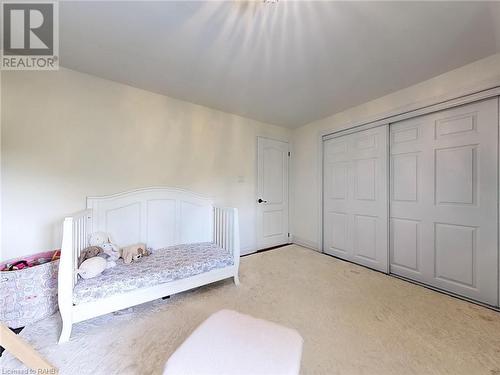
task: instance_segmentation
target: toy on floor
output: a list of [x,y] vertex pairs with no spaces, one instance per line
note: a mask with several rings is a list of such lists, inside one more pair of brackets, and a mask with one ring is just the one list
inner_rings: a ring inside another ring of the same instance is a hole
[[116,262],[120,257],[120,249],[116,244],[112,243],[111,238],[109,234],[104,232],[96,232],[91,234],[89,238],[89,246],[95,246],[100,247],[103,251],[101,257],[105,258],[107,263],[106,266],[107,269],[116,266]]
[[152,253],[145,247],[147,246],[143,243],[138,243],[138,244],[127,246],[120,249],[121,256],[123,259],[125,264],[129,264],[133,261],[137,261],[138,260],[142,257],[144,256],[148,256]]
[[105,259],[101,257],[97,256],[85,260],[80,266],[77,271],[77,272],[82,278],[87,279],[95,277],[100,275],[107,267],[107,263]]

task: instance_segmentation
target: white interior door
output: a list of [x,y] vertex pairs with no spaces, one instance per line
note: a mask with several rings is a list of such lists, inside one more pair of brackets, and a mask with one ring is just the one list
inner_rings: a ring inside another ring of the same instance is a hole
[[258,178],[257,201],[257,240],[259,249],[267,248],[288,243],[289,239],[288,226],[289,225],[288,194],[289,145],[285,142],[261,137],[258,137]]
[[498,137],[498,103],[496,98],[392,124],[390,133],[391,147],[391,235],[390,268],[392,273],[406,277],[492,305],[498,305],[498,246],[497,241],[498,223],[497,219],[498,173],[497,157]]
[[323,201],[323,248],[326,253],[388,273],[388,177],[387,173],[388,159],[387,137],[388,125],[375,128],[331,139],[324,142]]

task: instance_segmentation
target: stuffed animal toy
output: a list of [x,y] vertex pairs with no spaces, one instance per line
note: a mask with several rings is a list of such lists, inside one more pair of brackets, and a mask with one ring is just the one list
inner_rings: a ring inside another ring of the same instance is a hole
[[120,250],[118,246],[112,243],[109,242],[101,244],[104,253],[108,256],[107,260],[108,264],[107,268],[110,268],[116,266],[116,262],[120,257]]
[[91,234],[90,233],[88,241],[91,246],[96,246],[103,243],[108,242],[110,242],[110,235],[104,232],[95,232]]
[[100,275],[106,268],[107,263],[105,259],[101,257],[97,256],[85,260],[79,267],[77,272],[82,278],[87,279],[95,277]]
[[91,234],[89,238],[89,244],[92,246],[97,246],[103,249],[103,255],[107,262],[107,268],[111,268],[116,266],[116,262],[120,257],[120,249],[116,244],[112,243],[110,235],[104,232],[96,232]]
[[103,254],[103,250],[101,247],[95,246],[90,246],[86,248],[82,250],[81,249],[80,255],[78,261],[78,266],[79,266],[86,260],[100,255]]
[[141,257],[145,256],[149,256],[151,254],[144,243],[140,243],[138,244],[132,245],[124,247],[120,249],[121,255],[123,259],[125,264],[129,264],[133,261],[138,261]]

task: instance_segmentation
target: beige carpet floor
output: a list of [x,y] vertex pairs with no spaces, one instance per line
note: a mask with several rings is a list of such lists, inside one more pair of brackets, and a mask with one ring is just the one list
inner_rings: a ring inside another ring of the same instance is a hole
[[[161,300],[77,324],[74,328],[70,343],[56,345],[60,323],[58,314],[26,328],[21,334],[60,369],[62,374],[160,374],[165,361],[180,343],[210,314],[223,308],[233,309],[297,329],[305,339],[301,373],[306,374],[470,374],[500,375],[500,313],[441,294],[406,282],[299,247],[291,246],[242,258],[241,265],[241,284],[238,288],[229,280],[177,295],[168,300]],[[1,358],[0,365],[5,369],[22,368],[8,353]]]

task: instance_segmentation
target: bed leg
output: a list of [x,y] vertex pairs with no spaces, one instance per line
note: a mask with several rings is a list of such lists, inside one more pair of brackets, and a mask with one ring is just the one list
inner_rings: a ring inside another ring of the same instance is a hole
[[64,343],[69,341],[72,329],[72,322],[70,317],[66,316],[63,316],[61,313],[62,319],[62,329],[58,344]]
[[239,286],[240,284],[239,277],[238,275],[234,275],[234,282],[236,286]]

